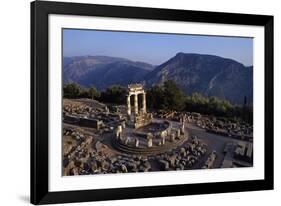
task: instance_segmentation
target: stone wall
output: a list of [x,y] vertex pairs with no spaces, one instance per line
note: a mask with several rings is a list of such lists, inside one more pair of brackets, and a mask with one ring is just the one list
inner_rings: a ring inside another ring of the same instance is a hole
[[101,129],[100,128],[103,122],[101,120],[90,118],[85,118],[72,116],[68,115],[64,115],[63,120],[63,121],[67,123],[76,124],[82,126],[89,127],[97,129]]
[[135,116],[134,127],[137,129],[141,127],[145,126],[151,123],[152,118],[152,114],[150,113],[146,113],[144,114],[143,114]]

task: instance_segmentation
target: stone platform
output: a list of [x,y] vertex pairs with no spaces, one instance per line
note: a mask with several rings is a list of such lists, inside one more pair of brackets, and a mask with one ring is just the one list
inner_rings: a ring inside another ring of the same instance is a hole
[[181,145],[186,141],[188,140],[188,134],[185,134],[182,138],[173,142],[166,142],[166,144],[164,145],[159,146],[157,145],[150,147],[136,147],[129,145],[124,144],[116,139],[117,138],[112,138],[112,145],[119,151],[131,154],[142,155],[154,155],[158,154],[163,153],[176,148]]

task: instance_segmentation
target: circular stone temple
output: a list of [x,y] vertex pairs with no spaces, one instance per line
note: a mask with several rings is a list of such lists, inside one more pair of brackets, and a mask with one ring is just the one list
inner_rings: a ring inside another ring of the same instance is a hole
[[[179,122],[165,120],[163,119],[153,118],[152,114],[147,112],[146,107],[146,94],[142,84],[132,84],[128,86],[127,103],[127,118],[125,123],[118,126],[112,139],[113,144],[115,148],[122,152],[130,153],[135,154],[148,155],[162,153],[177,147],[182,144],[187,140],[188,136],[187,132],[185,128],[185,117]],[[142,95],[142,101],[141,108],[139,111],[138,104],[138,95]],[[131,96],[133,96],[134,102],[134,109],[132,113],[131,109]]]

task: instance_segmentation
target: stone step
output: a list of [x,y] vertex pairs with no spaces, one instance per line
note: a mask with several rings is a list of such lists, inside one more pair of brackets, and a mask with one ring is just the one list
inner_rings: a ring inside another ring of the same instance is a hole
[[186,136],[174,143],[170,143],[163,146],[155,146],[148,148],[138,148],[125,145],[118,141],[114,138],[112,138],[112,143],[113,145],[116,149],[126,153],[135,154],[149,155],[163,153],[175,148],[183,144],[188,138],[188,136]]

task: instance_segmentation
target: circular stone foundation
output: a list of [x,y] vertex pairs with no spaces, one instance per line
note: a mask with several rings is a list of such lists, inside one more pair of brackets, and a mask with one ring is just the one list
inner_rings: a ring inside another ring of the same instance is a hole
[[113,146],[118,150],[122,152],[133,154],[148,155],[163,153],[170,150],[175,148],[181,145],[188,139],[188,135],[187,131],[180,131],[181,124],[177,122],[161,121],[155,121],[145,126],[137,129],[129,128],[124,128],[121,133],[119,137],[113,137],[112,142]]

